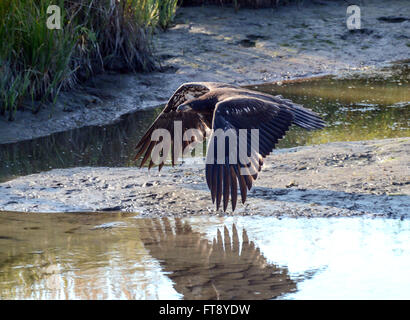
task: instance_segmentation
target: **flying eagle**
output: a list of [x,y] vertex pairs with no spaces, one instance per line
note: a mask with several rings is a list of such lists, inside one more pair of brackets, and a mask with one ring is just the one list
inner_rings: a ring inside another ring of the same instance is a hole
[[[149,168],[154,165],[151,154],[155,146],[161,142],[158,138],[153,140],[152,135],[156,129],[165,129],[170,133],[171,145],[163,149],[162,153],[168,155],[171,150],[172,166],[181,154],[177,152],[175,147],[179,142],[183,149],[199,137],[192,137],[192,141],[185,141],[177,142],[183,138],[174,134],[174,126],[179,122],[183,134],[189,129],[197,129],[202,138],[211,130],[212,134],[207,148],[206,171],[206,180],[211,193],[212,200],[218,211],[222,200],[225,212],[231,197],[232,211],[234,211],[237,204],[238,184],[243,204],[245,203],[247,195],[263,164],[263,159],[273,150],[279,139],[283,138],[287,131],[293,123],[305,129],[310,130],[323,128],[325,124],[318,114],[281,96],[274,96],[227,84],[210,82],[194,82],[181,85],[171,97],[163,110],[144,135],[136,146],[137,152],[135,160],[144,154],[140,167],[144,165],[150,157]],[[219,142],[214,132],[229,132],[237,133],[237,139],[234,144],[236,149],[234,160],[228,142],[223,150],[216,149]],[[258,143],[256,147],[252,145],[252,137],[250,133],[252,129],[258,129]],[[244,146],[248,161],[244,163],[239,156],[245,152],[238,149]],[[246,131],[245,139],[240,139],[241,132]],[[159,171],[165,163],[165,158],[159,164]],[[220,162],[221,154],[224,161]]]

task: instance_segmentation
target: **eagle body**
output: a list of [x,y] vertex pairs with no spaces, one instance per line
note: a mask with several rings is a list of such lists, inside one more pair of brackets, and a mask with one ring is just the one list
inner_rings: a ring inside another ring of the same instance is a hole
[[[262,167],[264,158],[273,150],[279,139],[283,138],[286,132],[294,124],[308,130],[321,129],[326,125],[319,115],[313,111],[280,96],[274,96],[222,83],[208,82],[193,82],[181,85],[173,94],[163,110],[144,135],[136,146],[137,151],[136,160],[142,156],[141,167],[148,161],[154,148],[160,141],[150,138],[156,129],[166,129],[171,135],[172,146],[164,152],[171,151],[172,165],[178,156],[174,149],[177,142],[181,137],[174,136],[174,126],[177,121],[181,122],[183,133],[190,129],[196,129],[204,137],[210,130],[212,134],[208,146],[205,170],[207,184],[211,192],[212,201],[216,203],[217,211],[222,203],[225,212],[230,199],[233,212],[236,208],[238,189],[245,204],[247,194]],[[226,138],[225,148],[218,149],[218,144],[221,139],[216,133],[234,133],[234,156],[230,147],[231,140]],[[254,146],[251,131],[258,131],[258,143]],[[184,149],[191,142],[187,141],[180,141]],[[149,163],[149,169],[154,165],[152,158]],[[159,164],[159,171],[164,164],[165,160]],[[246,155],[247,161],[242,161]],[[246,133],[241,136],[241,131]]]

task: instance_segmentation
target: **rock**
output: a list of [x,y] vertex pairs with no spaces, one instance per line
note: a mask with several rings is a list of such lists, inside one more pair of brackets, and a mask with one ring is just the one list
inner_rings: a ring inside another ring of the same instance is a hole
[[98,211],[121,211],[122,207],[120,206],[115,206],[113,207],[107,207],[99,209]]
[[362,35],[367,36],[372,34],[376,31],[370,29],[364,28],[360,29],[354,29],[346,31],[343,35],[342,35],[339,37],[343,40],[353,39],[362,36]]
[[143,188],[148,187],[152,187],[154,184],[151,182],[145,182],[142,186]]
[[272,38],[269,36],[254,34],[249,34],[245,36],[247,37],[246,38],[250,40],[257,40],[261,39],[262,40],[267,40]]
[[239,41],[236,43],[242,46],[247,48],[254,47],[256,46],[256,42],[252,40],[248,39],[243,39]]
[[290,188],[294,186],[298,186],[298,183],[296,181],[292,180],[291,182],[286,185],[286,188]]
[[410,21],[410,18],[398,16],[381,16],[383,17],[378,17],[377,20],[379,21],[391,23],[401,23],[405,21]]
[[126,184],[128,185],[124,186],[124,189],[127,189],[132,188],[137,186],[137,184],[133,183],[131,184]]

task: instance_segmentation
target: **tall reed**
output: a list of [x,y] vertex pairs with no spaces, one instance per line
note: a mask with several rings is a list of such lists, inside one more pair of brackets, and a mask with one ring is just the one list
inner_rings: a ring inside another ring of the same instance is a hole
[[[166,28],[172,20],[176,10],[177,0],[18,0],[0,0],[0,7],[0,87],[0,114],[7,115],[12,120],[17,109],[23,108],[37,111],[41,103],[51,101],[56,98],[61,89],[71,87],[79,81],[83,81],[93,75],[108,69],[122,71],[149,71],[155,68],[150,41],[153,31],[157,27]],[[61,20],[62,28],[51,30],[47,28],[46,23],[48,17],[47,8],[51,4],[60,6],[62,15]]]

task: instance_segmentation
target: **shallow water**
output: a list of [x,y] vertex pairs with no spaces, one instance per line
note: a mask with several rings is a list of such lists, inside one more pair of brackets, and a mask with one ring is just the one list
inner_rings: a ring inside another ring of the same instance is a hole
[[[408,64],[400,64],[387,72],[384,77],[362,77],[343,79],[328,77],[280,85],[266,84],[250,88],[274,94],[281,94],[285,97],[313,109],[323,116],[329,126],[323,130],[310,132],[294,127],[279,144],[278,148],[324,143],[338,141],[366,140],[410,136],[410,78]],[[63,168],[81,166],[134,166],[135,145],[147,128],[155,119],[162,109],[162,106],[125,115],[118,123],[104,126],[95,126],[72,130],[33,140],[10,144],[0,145],[0,182],[14,177],[43,171],[55,168]]]
[[269,217],[208,217],[144,219],[128,214],[85,213],[73,214],[38,214],[1,212],[0,220],[0,299],[260,299],[410,299],[410,244],[408,240],[410,229],[410,220],[354,218],[280,219]]
[[317,144],[338,141],[351,141],[406,137],[410,135],[410,69],[408,64],[397,65],[391,69],[385,70],[386,74],[370,77],[359,74],[351,78],[321,77],[307,81],[284,83],[280,85],[266,84],[248,87],[275,95],[279,94],[316,111],[323,116],[328,126],[323,130],[312,132],[307,132],[298,128],[293,128],[279,144],[278,148]]

